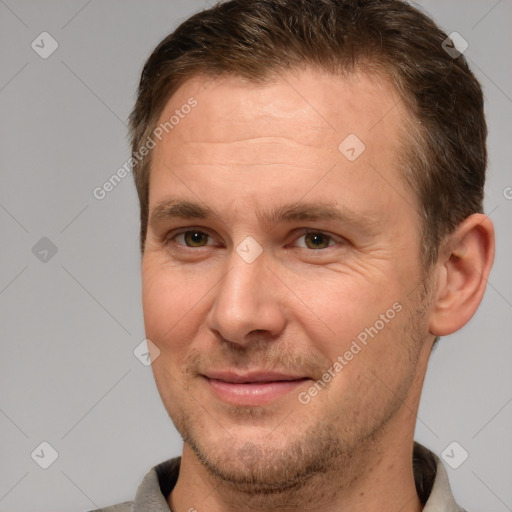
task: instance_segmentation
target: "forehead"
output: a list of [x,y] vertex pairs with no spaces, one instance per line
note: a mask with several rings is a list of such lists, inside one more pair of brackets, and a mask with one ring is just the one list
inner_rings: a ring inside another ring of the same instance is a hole
[[393,86],[382,76],[366,74],[353,74],[342,77],[311,69],[282,73],[263,83],[254,83],[238,77],[230,76],[213,79],[205,76],[197,76],[184,82],[171,97],[161,114],[159,123],[163,124],[182,110],[193,97],[198,103],[189,116],[193,122],[183,120],[168,133],[163,134],[168,143],[175,145],[205,141],[212,143],[225,143],[257,138],[285,137],[289,142],[318,148],[331,146],[351,134],[357,135],[370,150],[381,150],[389,147],[389,142],[396,142],[403,130],[405,108]]
[[[165,130],[154,151],[150,183],[150,207],[170,193],[179,193],[191,199],[199,192],[203,199],[228,209],[229,204],[222,200],[237,191],[237,200],[245,200],[249,208],[258,208],[260,201],[298,200],[307,192],[308,199],[334,196],[353,210],[373,212],[395,206],[405,198],[410,205],[415,202],[400,173],[398,159],[403,144],[406,110],[392,85],[383,77],[361,74],[344,77],[329,75],[310,68],[299,72],[282,74],[268,82],[256,84],[233,76],[212,79],[199,75],[187,81],[174,93],[161,114],[159,122],[161,126],[173,118],[172,129]],[[194,103],[194,108],[184,107]]]

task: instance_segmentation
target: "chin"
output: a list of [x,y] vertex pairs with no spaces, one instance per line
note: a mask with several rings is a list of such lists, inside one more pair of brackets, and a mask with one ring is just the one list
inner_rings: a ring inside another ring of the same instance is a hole
[[220,426],[216,429],[201,428],[196,422],[193,428],[185,428],[183,422],[175,422],[177,427],[186,443],[211,476],[225,485],[238,491],[253,495],[280,493],[299,488],[316,476],[323,475],[338,466],[342,453],[339,442],[332,427],[319,426],[304,430],[295,426],[296,432],[291,428],[277,429],[272,432],[269,428],[241,427],[229,433]]

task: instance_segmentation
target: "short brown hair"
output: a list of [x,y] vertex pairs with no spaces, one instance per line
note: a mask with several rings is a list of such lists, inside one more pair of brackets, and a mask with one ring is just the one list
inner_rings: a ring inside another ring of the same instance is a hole
[[[427,16],[402,0],[229,0],[196,14],[183,23],[157,46],[145,64],[140,81],[137,100],[130,117],[132,153],[136,154],[153,131],[165,106],[173,93],[188,79],[198,75],[214,77],[232,75],[258,82],[276,76],[278,72],[311,66],[332,73],[345,74],[360,71],[379,73],[391,81],[411,114],[412,127],[400,155],[404,177],[419,200],[422,219],[422,246],[426,266],[436,262],[440,241],[468,216],[482,211],[483,192],[487,156],[486,151],[487,130],[483,109],[483,96],[481,88],[462,55],[452,58],[442,46],[448,36]],[[133,169],[140,204],[142,253],[144,249],[148,220],[148,199],[151,158],[150,154]]]

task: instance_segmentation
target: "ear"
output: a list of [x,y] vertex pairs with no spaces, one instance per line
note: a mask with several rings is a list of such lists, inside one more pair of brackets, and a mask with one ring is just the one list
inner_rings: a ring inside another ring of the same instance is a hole
[[491,220],[483,214],[473,214],[465,219],[449,237],[444,244],[435,269],[436,277],[433,281],[435,288],[430,313],[429,327],[432,335],[439,336],[445,336],[458,330],[470,320],[476,311],[482,300],[494,258],[495,245],[494,240],[494,229]]

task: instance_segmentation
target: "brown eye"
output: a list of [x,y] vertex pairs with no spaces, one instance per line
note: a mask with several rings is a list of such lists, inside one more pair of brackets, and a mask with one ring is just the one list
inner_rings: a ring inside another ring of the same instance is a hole
[[198,231],[187,231],[177,236],[177,238],[182,237],[186,246],[193,247],[202,247],[207,245],[208,239],[208,235],[202,232]]
[[307,248],[312,249],[323,249],[329,246],[331,239],[331,237],[322,233],[309,232],[303,235],[305,244]]

